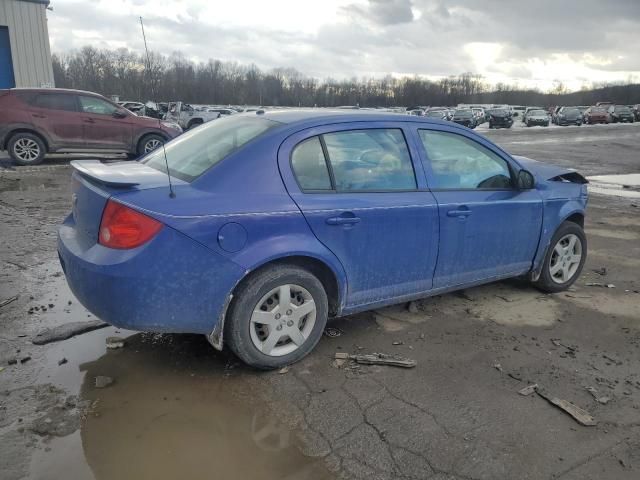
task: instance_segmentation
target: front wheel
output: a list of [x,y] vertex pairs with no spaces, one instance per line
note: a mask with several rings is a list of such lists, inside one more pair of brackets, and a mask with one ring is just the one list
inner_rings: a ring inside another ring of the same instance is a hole
[[563,291],[569,288],[579,277],[586,260],[587,252],[587,240],[583,229],[578,224],[571,222],[564,222],[560,226],[551,240],[549,248],[546,254],[540,277],[535,283],[538,288],[546,292],[553,293]]
[[231,350],[242,360],[253,367],[265,370],[279,368],[297,362],[309,353],[319,341],[326,324],[328,312],[328,299],[323,285],[314,275],[303,269],[294,266],[277,265],[255,273],[240,286],[230,306],[225,325],[226,339]]
[[137,152],[140,157],[145,155],[155,150],[161,146],[165,141],[163,137],[157,134],[150,134],[143,137],[138,146]]

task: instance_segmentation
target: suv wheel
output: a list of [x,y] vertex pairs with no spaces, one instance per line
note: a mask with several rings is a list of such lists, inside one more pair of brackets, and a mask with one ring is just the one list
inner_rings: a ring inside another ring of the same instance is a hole
[[11,157],[16,164],[21,165],[36,165],[42,162],[46,153],[46,147],[41,138],[33,134],[24,132],[26,133],[18,133],[13,135],[8,142],[8,150]]
[[535,285],[543,291],[552,293],[567,290],[578,278],[586,261],[587,249],[587,241],[583,230],[578,224],[571,222],[564,222],[560,226],[551,240],[544,262],[541,274]]
[[319,341],[326,324],[328,312],[328,299],[322,283],[312,274],[301,268],[285,265],[278,265],[255,273],[240,286],[230,307],[225,326],[228,345],[239,358],[251,366],[262,369],[270,369],[279,368],[296,362],[308,354]]
[[161,136],[156,134],[150,134],[143,137],[139,143],[138,148],[138,155],[141,156],[145,155],[151,152],[161,146],[166,140]]

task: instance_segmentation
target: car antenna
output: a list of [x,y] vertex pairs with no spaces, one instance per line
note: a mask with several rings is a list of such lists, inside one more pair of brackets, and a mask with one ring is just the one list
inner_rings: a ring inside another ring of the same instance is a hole
[[[167,156],[164,141],[161,144],[163,151],[165,163],[166,171],[168,179],[169,187],[169,198],[175,198],[175,194],[172,183],[169,169]],[[147,63],[147,71],[151,74],[151,67],[149,54],[147,46],[146,38],[142,16],[139,17],[142,31]],[[151,95],[155,99],[155,94],[154,90],[153,83],[150,78]],[[155,100],[154,102],[157,108],[158,103]]]

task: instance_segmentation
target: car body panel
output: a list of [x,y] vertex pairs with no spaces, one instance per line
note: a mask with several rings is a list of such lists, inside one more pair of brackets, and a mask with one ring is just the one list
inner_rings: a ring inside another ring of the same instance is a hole
[[[552,234],[563,220],[575,214],[584,215],[587,188],[573,171],[510,155],[480,135],[454,124],[415,116],[342,111],[286,111],[261,114],[282,124],[243,146],[190,183],[172,179],[175,196],[171,198],[166,173],[144,171],[148,166],[125,162],[102,167],[80,162],[73,177],[74,208],[59,230],[59,251],[70,286],[84,306],[111,324],[141,330],[203,333],[220,332],[226,309],[238,283],[252,271],[276,260],[302,256],[324,264],[333,274],[338,285],[337,316],[531,272],[538,268]],[[307,193],[300,191],[290,165],[290,152],[300,141],[322,133],[364,128],[401,128],[406,139],[417,180],[417,189],[403,192]],[[508,162],[514,174],[524,167],[535,176],[535,190],[430,191],[430,163],[417,133],[419,127],[460,134],[488,148]],[[121,251],[105,248],[97,242],[101,214],[107,201],[117,201],[164,223],[158,235],[142,247]],[[328,225],[326,219],[347,212],[359,215],[362,221],[352,227]],[[446,215],[449,208],[463,205],[474,210],[472,217],[464,221]]]

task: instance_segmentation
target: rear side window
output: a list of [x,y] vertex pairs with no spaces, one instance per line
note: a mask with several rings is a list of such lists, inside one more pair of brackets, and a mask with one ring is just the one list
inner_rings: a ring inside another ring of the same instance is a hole
[[166,150],[166,159],[171,175],[186,181],[191,181],[250,141],[261,135],[281,123],[258,117],[242,116],[227,116],[222,118],[211,121],[196,129],[187,131],[167,144],[165,148],[157,149],[145,157],[142,162],[155,169],[166,172],[165,157],[164,153]]
[[77,111],[75,96],[68,94],[37,94],[32,98],[30,103],[37,108],[68,111]]
[[293,151],[291,159],[292,168],[302,190],[331,190],[332,188],[330,177],[322,147],[319,137],[312,137],[297,145]]
[[110,103],[99,98],[80,95],[79,98],[81,110],[85,113],[99,114],[106,115],[113,115],[117,111],[117,107]]
[[363,191],[412,190],[416,189],[416,182],[412,164],[407,145],[401,129],[367,129],[330,133],[323,136],[335,183],[334,187],[336,191]]
[[419,130],[419,134],[431,164],[432,178],[430,178],[430,186],[435,189],[512,189],[512,184],[510,170],[507,162],[493,152],[474,141],[458,134],[437,131]]

